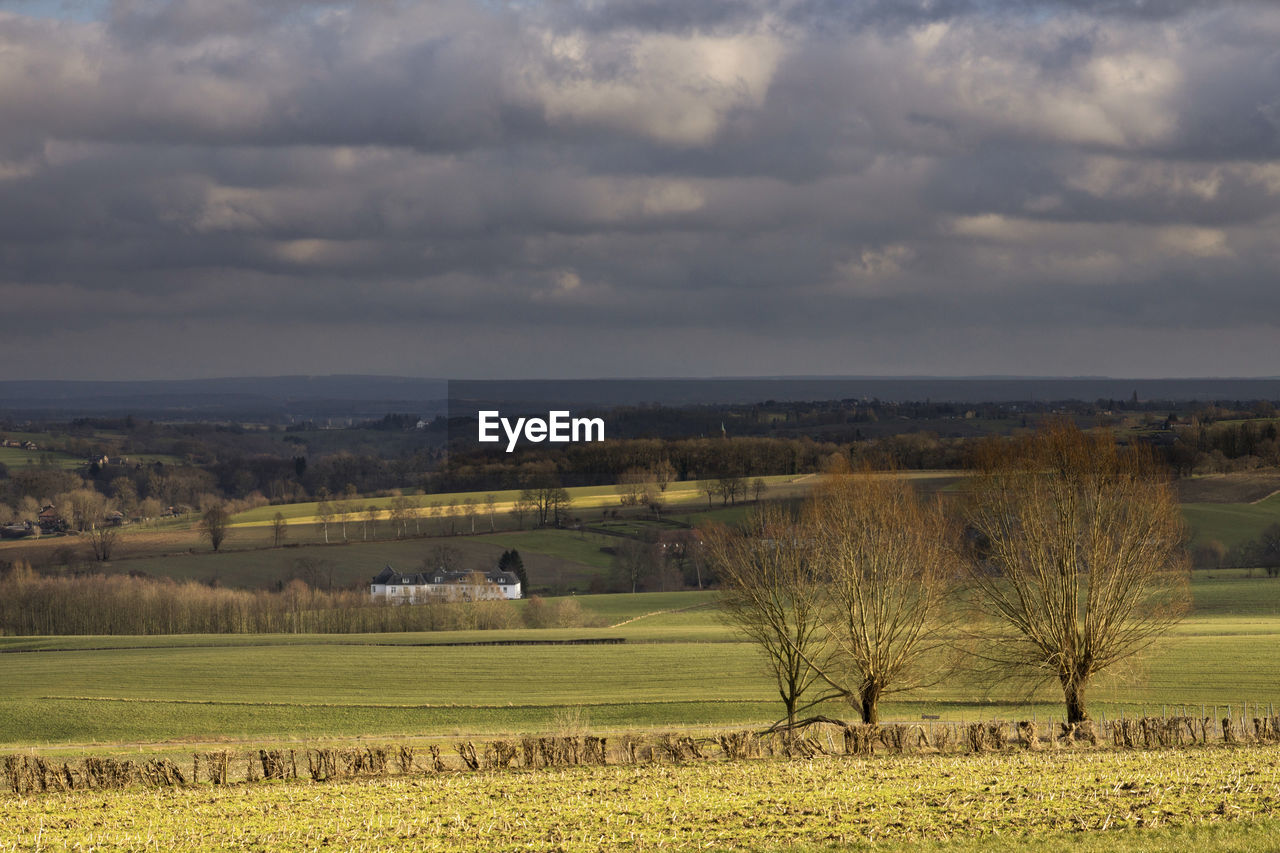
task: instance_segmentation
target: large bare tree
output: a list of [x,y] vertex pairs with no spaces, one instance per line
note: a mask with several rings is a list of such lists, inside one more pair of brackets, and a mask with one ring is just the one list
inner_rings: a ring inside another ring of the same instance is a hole
[[1120,447],[1109,433],[1086,434],[1068,422],[1056,422],[1011,445],[992,442],[976,455],[972,492],[967,514],[973,537],[969,558],[977,602],[992,620],[982,655],[1003,672],[1025,672],[1060,683],[1070,724],[1087,720],[1086,690],[1095,675],[1143,651],[1179,618],[1187,601],[1188,571],[1183,551],[1184,530],[1176,498],[1166,475],[1146,447]]
[[223,502],[218,501],[207,504],[197,526],[202,536],[208,540],[213,551],[217,552],[227,535],[231,519],[231,513]]
[[786,710],[788,732],[795,727],[797,712],[829,697],[824,695],[805,702],[805,698],[820,681],[819,667],[826,665],[828,646],[819,613],[824,595],[813,568],[814,547],[809,535],[790,515],[778,507],[766,506],[751,514],[741,529],[734,530],[721,526],[706,530],[703,537],[706,556],[720,580],[720,604],[728,620],[761,648]]
[[100,562],[106,562],[110,560],[115,550],[118,538],[119,528],[115,520],[110,517],[115,506],[110,502],[104,502],[98,508],[91,519],[86,532],[94,558]]
[[831,473],[816,490],[805,515],[823,592],[823,607],[818,611],[830,644],[828,659],[814,665],[820,677],[860,712],[863,723],[878,724],[881,698],[936,683],[944,676],[954,641],[950,623],[956,610],[952,601],[959,571],[951,545],[950,526],[937,502],[925,502],[907,480],[890,473],[868,473]]
[[274,515],[271,522],[273,542],[274,547],[280,547],[287,534],[288,522],[281,511],[277,511]]

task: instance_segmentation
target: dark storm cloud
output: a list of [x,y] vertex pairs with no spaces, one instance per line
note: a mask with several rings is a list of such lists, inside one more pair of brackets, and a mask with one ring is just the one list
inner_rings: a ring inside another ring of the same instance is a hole
[[1275,231],[1280,213],[1280,10],[1263,3],[942,0],[891,2],[398,2],[116,0],[97,21],[0,13],[0,359],[25,375],[123,376],[347,371],[452,374],[837,373],[841,372],[1250,373],[1276,350]]

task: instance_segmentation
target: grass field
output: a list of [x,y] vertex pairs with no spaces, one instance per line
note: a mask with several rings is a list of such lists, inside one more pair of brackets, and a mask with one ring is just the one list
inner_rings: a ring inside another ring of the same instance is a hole
[[0,447],[0,463],[10,470],[14,471],[37,467],[46,464],[51,464],[55,467],[70,470],[79,468],[84,466],[84,460],[63,453],[40,450],[34,451],[11,447]]
[[1193,535],[1193,543],[1197,544],[1213,540],[1217,540],[1228,546],[1234,546],[1257,538],[1265,528],[1280,521],[1280,495],[1273,495],[1256,503],[1203,503],[1183,504],[1183,512]]
[[[0,850],[339,850],[716,849],[769,850],[1046,851],[1273,850],[1280,831],[1280,746],[1025,752],[739,761],[421,774],[315,784],[308,781],[0,796]],[[597,628],[415,634],[0,638],[0,745],[57,759],[96,754],[135,759],[163,755],[189,762],[193,750],[250,744],[294,748],[326,742],[427,744],[441,738],[554,732],[569,714],[593,732],[708,730],[762,725],[776,718],[781,707],[756,651],[723,623],[708,591],[576,597],[608,625]],[[1241,715],[1240,702],[1280,704],[1275,665],[1280,633],[1280,582],[1230,571],[1198,574],[1193,583],[1194,610],[1142,665],[1096,686],[1090,695],[1094,716],[1175,712]],[[1062,714],[1054,691],[1031,694],[960,681],[886,704],[886,719],[1040,719]],[[624,637],[622,645],[463,646],[450,643]]]
[[1247,851],[1274,850],[1280,823],[1273,815],[1280,802],[1280,746],[1248,748],[1077,753],[1053,752],[875,758],[830,757],[806,761],[774,760],[436,774],[320,784],[301,782],[0,797],[0,824],[9,849],[185,850],[524,850],[593,851],[602,849],[917,850],[1137,851],[1205,849]]
[[[466,492],[424,495],[411,498],[418,510],[434,506],[459,508],[468,500],[483,514],[485,499],[490,496],[494,497],[497,512],[507,514],[520,496],[519,489],[489,492]],[[259,507],[233,516],[233,525],[269,525],[277,510],[289,521],[315,522],[318,509],[318,502]],[[619,506],[619,493],[614,485],[568,488],[573,512]],[[680,481],[671,483],[663,494],[663,501],[670,505],[683,505],[705,501],[701,481]],[[805,479],[786,475],[762,477],[770,487],[769,494],[789,494],[798,489],[791,487],[791,483]],[[355,498],[354,502],[362,513],[370,504],[386,512],[390,508],[393,498]],[[805,486],[798,487],[801,492]]]
[[288,577],[296,560],[319,560],[332,567],[334,581],[339,587],[365,582],[388,564],[401,571],[416,571],[437,547],[447,547],[458,552],[460,568],[484,570],[494,568],[503,550],[518,547],[533,587],[555,586],[586,591],[592,577],[603,575],[610,564],[608,555],[599,551],[601,537],[588,534],[586,540],[566,531],[533,531],[524,533],[460,537],[375,541],[252,550],[216,554],[207,550],[113,561],[110,571],[140,571],[158,577],[203,581],[215,578],[223,585],[250,588],[272,587],[279,579]]
[[[708,605],[712,592],[577,597],[585,609],[599,613],[611,627],[534,631],[314,636],[0,638],[0,668],[0,743],[58,748],[68,744],[341,736],[404,736],[544,731],[562,709],[581,706],[602,731],[675,726],[701,728],[772,723],[781,708],[755,647],[741,640]],[[1195,580],[1197,608],[1143,664],[1098,682],[1089,694],[1095,715],[1158,713],[1164,706],[1214,706],[1280,702],[1274,667],[1280,636],[1280,581],[1218,573]],[[882,712],[887,719],[919,719],[923,713],[956,719],[1061,715],[1060,699],[1051,688],[1034,693],[1007,685],[988,688],[970,677],[889,701]],[[618,637],[626,644],[601,646],[445,646],[443,642]],[[834,707],[830,714],[849,717],[849,709]]]

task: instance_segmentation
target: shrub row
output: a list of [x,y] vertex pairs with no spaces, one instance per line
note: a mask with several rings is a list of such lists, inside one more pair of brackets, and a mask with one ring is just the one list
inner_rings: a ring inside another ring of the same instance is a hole
[[1220,731],[1210,718],[1152,717],[1058,725],[1042,732],[1036,721],[873,725],[824,720],[793,731],[729,731],[706,737],[669,733],[621,736],[611,745],[605,737],[568,735],[454,743],[451,748],[433,744],[424,749],[408,744],[338,748],[322,747],[245,751],[219,750],[192,754],[189,772],[167,757],[137,761],[91,756],[60,763],[36,756],[12,754],[0,757],[0,781],[7,792],[21,794],[81,790],[109,790],[132,786],[167,787],[308,778],[315,782],[409,774],[554,768],[588,765],[666,763],[763,758],[811,758],[818,755],[896,755],[912,753],[978,753],[1008,749],[1101,748],[1162,748],[1214,743],[1233,745],[1280,742],[1280,716],[1253,718],[1251,731],[1237,729],[1237,721],[1224,717]]

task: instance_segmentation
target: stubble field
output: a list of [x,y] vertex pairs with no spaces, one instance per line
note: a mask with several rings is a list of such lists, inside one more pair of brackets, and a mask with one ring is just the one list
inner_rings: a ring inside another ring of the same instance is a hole
[[0,849],[187,850],[486,850],[847,850],[860,849],[957,850],[1272,850],[1280,827],[1280,747],[1262,747],[1142,751],[1016,753],[878,758],[824,757],[808,761],[762,760],[677,765],[654,764],[504,772],[452,773],[318,784],[301,782],[0,797]]

